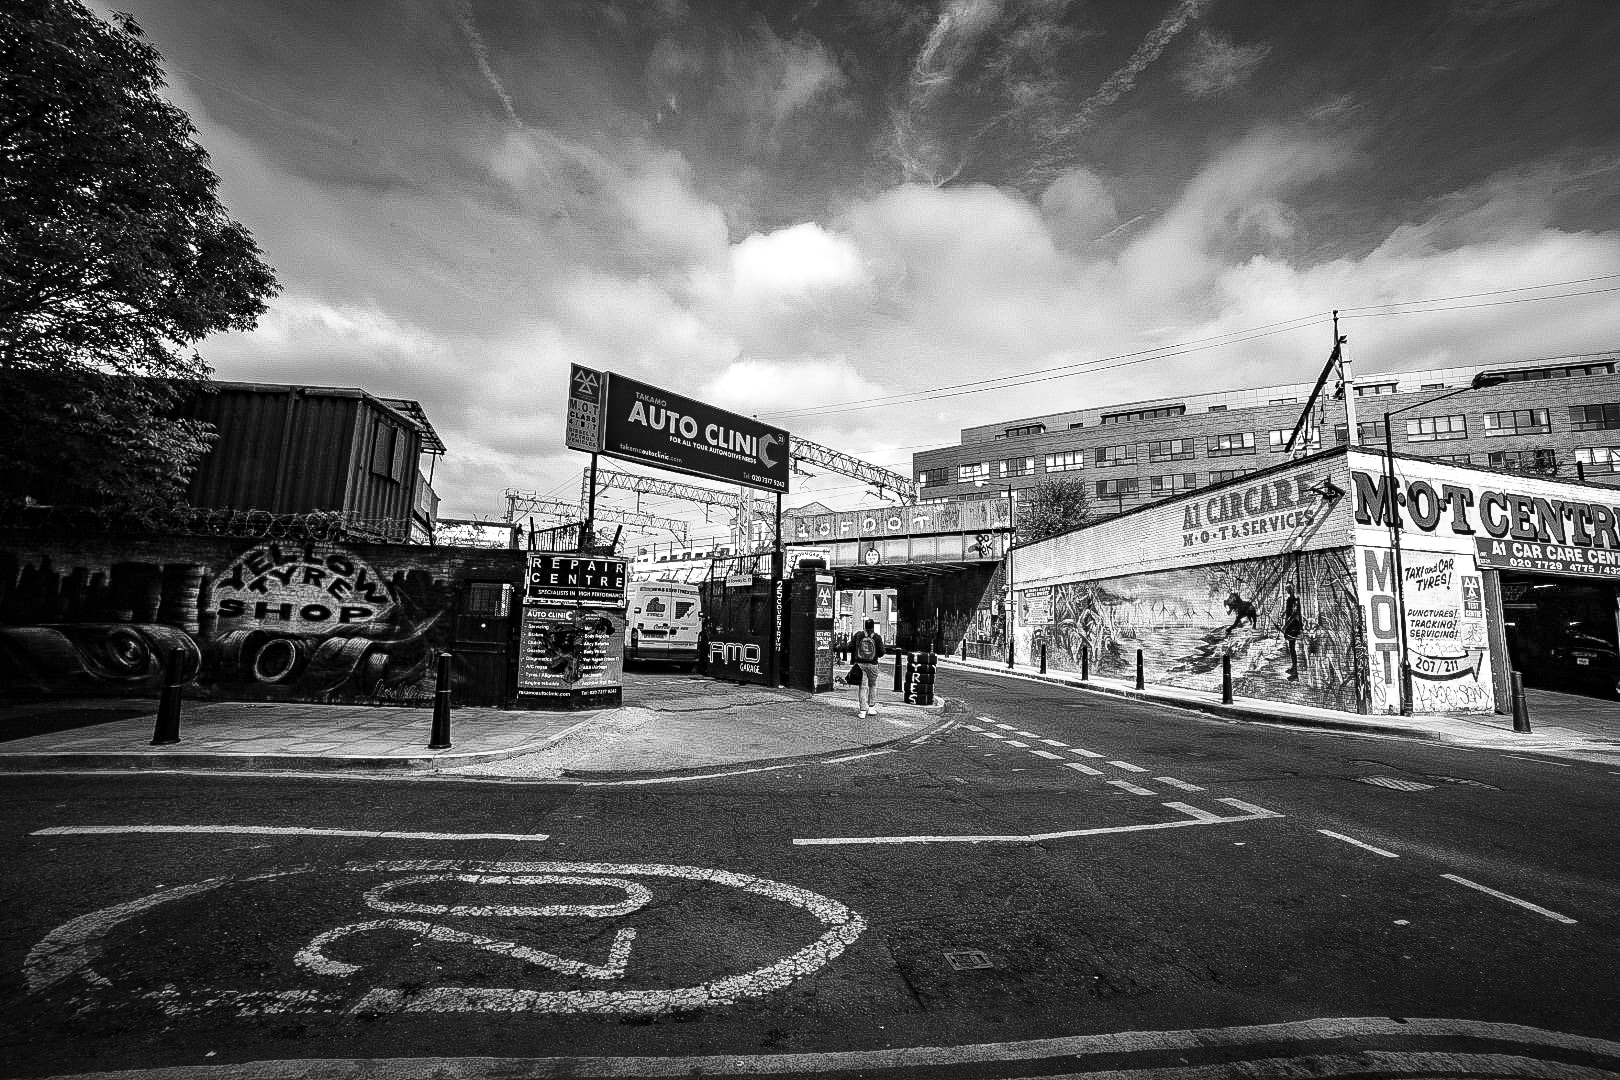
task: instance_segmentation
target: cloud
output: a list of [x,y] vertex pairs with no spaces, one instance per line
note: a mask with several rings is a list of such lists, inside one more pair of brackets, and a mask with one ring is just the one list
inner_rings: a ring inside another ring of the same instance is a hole
[[1207,30],[1201,31],[1176,72],[1176,79],[1191,97],[1202,98],[1230,90],[1248,80],[1271,49],[1269,45],[1262,43],[1244,46],[1235,44],[1225,37]]
[[515,124],[522,125],[514,109],[513,100],[491,66],[487,47],[477,27],[469,0],[452,0],[456,20],[466,40],[481,73],[492,90],[500,101],[507,116]]
[[730,249],[730,285],[737,295],[751,302],[769,305],[804,299],[828,290],[864,286],[870,279],[859,251],[847,237],[841,236],[813,222],[806,222],[765,234],[752,234]]
[[853,400],[868,399],[883,396],[884,388],[865,377],[849,359],[810,358],[795,360],[740,359],[729,364],[706,384],[703,399],[731,411],[747,414],[784,412]]
[[1157,59],[1173,39],[1191,22],[1201,16],[1213,0],[1180,0],[1138,46],[1124,66],[1112,73],[1094,93],[1081,104],[1077,115],[1068,128],[1070,134],[1087,130],[1095,121],[1098,114],[1132,89],[1141,73]]

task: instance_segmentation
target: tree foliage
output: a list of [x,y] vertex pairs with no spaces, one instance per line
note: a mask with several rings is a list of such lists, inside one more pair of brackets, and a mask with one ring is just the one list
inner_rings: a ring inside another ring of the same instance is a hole
[[0,492],[14,499],[26,493],[134,510],[177,500],[210,439],[207,425],[169,419],[177,401],[198,389],[210,372],[194,345],[212,332],[252,329],[279,286],[247,229],[230,217],[216,196],[218,180],[185,112],[161,97],[160,55],[125,13],[103,21],[75,0],[10,0],[0,11],[0,400]]
[[1017,529],[1019,542],[1024,543],[1042,539],[1078,528],[1090,520],[1090,508],[1085,483],[1076,479],[1047,477],[1028,490],[1028,498],[1020,505]]

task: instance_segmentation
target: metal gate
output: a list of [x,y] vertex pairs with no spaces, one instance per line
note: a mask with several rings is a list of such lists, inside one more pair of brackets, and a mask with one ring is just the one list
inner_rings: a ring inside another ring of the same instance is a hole
[[513,587],[509,582],[465,581],[458,590],[454,650],[456,671],[466,680],[457,685],[454,699],[457,706],[501,706],[507,703],[509,662],[514,614]]

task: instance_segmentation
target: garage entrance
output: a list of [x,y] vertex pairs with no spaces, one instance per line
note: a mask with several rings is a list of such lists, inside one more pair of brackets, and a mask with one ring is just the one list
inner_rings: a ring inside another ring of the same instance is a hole
[[1620,614],[1615,585],[1606,581],[1588,582],[1561,576],[1503,571],[1500,576],[1505,634],[1513,669],[1521,672],[1526,686],[1609,699],[1620,697]]

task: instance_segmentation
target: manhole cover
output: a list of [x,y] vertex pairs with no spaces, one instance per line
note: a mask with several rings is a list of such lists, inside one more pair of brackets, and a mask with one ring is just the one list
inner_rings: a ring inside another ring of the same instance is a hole
[[992,967],[992,963],[986,954],[981,951],[973,950],[947,951],[944,955],[954,969],[959,970],[988,969]]
[[1432,790],[1434,785],[1387,776],[1377,775],[1353,778],[1358,782],[1400,791],[1415,791]]

